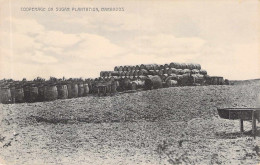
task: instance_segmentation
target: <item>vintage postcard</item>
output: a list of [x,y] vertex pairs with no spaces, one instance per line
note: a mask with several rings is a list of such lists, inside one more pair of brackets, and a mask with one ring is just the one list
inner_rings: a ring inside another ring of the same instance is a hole
[[225,1],[211,0],[164,0],[160,1],[152,0],[139,1],[135,0],[56,0],[0,0],[0,165],[79,165],[106,164],[131,165],[140,164],[145,165],[174,164],[260,164],[260,130],[259,126],[260,116],[260,0],[229,0]]

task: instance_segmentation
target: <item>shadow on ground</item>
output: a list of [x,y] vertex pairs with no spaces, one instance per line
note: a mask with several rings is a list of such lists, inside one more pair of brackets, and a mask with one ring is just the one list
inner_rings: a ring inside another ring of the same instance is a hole
[[[253,137],[252,130],[248,130],[250,131],[246,131],[242,133],[240,132],[221,132],[215,133],[216,138],[221,139],[234,139],[242,137],[246,137],[250,136]],[[257,127],[256,137],[260,137],[260,127]]]

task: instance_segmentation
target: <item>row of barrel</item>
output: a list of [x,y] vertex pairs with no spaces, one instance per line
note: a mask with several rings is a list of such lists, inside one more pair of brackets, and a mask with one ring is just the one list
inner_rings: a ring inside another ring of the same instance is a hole
[[124,71],[139,70],[143,69],[152,70],[157,70],[169,68],[184,69],[188,69],[193,70],[191,69],[196,69],[200,70],[201,69],[201,65],[200,64],[190,63],[184,63],[170,62],[172,63],[162,65],[154,64],[149,64],[133,65],[117,66],[114,67],[114,71]]
[[89,94],[89,87],[87,83],[70,83],[66,84],[39,84],[41,85],[32,84],[25,86],[20,86],[20,85],[9,87],[1,87],[0,90],[0,102],[3,103],[14,103],[31,102],[52,101],[58,99],[63,99],[79,97],[86,96]]
[[143,69],[139,70],[123,71],[101,71],[100,73],[100,77],[104,77],[102,78],[114,76],[123,77],[128,76],[133,77],[142,76],[153,75],[157,75],[161,76],[165,74],[169,75],[174,74],[178,75],[182,75],[186,73],[197,74],[207,75],[207,71],[202,69],[183,69],[167,68],[165,69],[155,70],[149,69],[151,70]]
[[0,103],[14,103],[29,102],[50,101],[58,99],[63,99],[79,97],[86,96],[91,93],[93,94],[97,93],[99,94],[98,86],[106,86],[106,92],[110,92],[114,93],[118,91],[122,92],[127,90],[148,89],[155,89],[163,87],[183,86],[196,84],[203,85],[229,85],[228,80],[224,80],[223,77],[211,77],[207,75],[195,74],[186,74],[180,75],[175,74],[158,76],[159,75],[153,75],[133,77],[114,77],[104,78],[100,77],[86,82],[81,83],[74,82],[58,83],[46,84],[46,82],[35,82],[29,83],[27,82],[22,85],[20,84],[5,86],[0,86]]
[[116,66],[114,67],[114,71],[101,71],[100,73],[100,77],[109,77],[114,76],[123,77],[128,76],[135,77],[139,76],[156,75],[162,76],[164,74],[169,74],[167,75],[174,74],[181,75],[187,73],[196,74],[201,73],[199,74],[206,75],[208,71],[201,69],[201,64],[183,63],[177,63],[173,62],[169,64],[160,65],[156,64],[148,64],[144,65],[144,64],[133,66],[126,65],[124,66]]

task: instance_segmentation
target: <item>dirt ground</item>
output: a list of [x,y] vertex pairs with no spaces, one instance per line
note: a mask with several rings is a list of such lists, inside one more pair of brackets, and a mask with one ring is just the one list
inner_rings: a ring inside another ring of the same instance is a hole
[[[260,130],[255,140],[251,136],[251,122],[245,122],[245,134],[239,133],[239,121],[220,119],[217,113],[217,108],[226,107],[255,107],[257,96],[260,92],[260,84],[258,82],[231,86],[213,86],[179,87],[167,88],[149,91],[143,91],[99,98],[94,96],[40,103],[29,103],[6,105],[0,104],[0,164],[30,165],[35,164],[124,164],[237,164],[260,164]],[[259,123],[256,124],[259,130]]]

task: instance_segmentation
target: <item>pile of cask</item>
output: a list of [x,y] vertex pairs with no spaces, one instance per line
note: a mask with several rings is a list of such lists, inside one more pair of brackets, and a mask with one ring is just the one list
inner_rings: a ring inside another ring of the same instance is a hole
[[113,71],[100,71],[100,77],[93,79],[64,79],[59,79],[52,77],[46,81],[44,79],[38,78],[31,81],[22,80],[22,81],[5,80],[0,80],[0,103],[14,103],[31,102],[52,101],[58,99],[65,99],[88,96],[90,94],[94,94],[99,93],[99,86],[105,86],[105,92],[112,94],[118,92],[116,91],[122,92],[130,90],[135,90],[142,89],[147,90],[156,89],[164,87],[171,87],[191,85],[220,85],[229,84],[228,80],[224,80],[223,77],[211,76],[208,75],[206,70],[202,69],[200,64],[186,63],[177,63],[174,62],[162,65],[154,64],[144,64],[132,66],[129,65],[125,66],[116,66]]
[[20,103],[27,102],[31,103],[33,102],[52,101],[58,99],[65,99],[79,97],[87,96],[88,95],[90,91],[89,86],[87,81],[59,81],[55,82],[49,81],[40,81],[42,82],[34,81],[7,81],[1,80],[0,85],[0,102],[3,103]]

